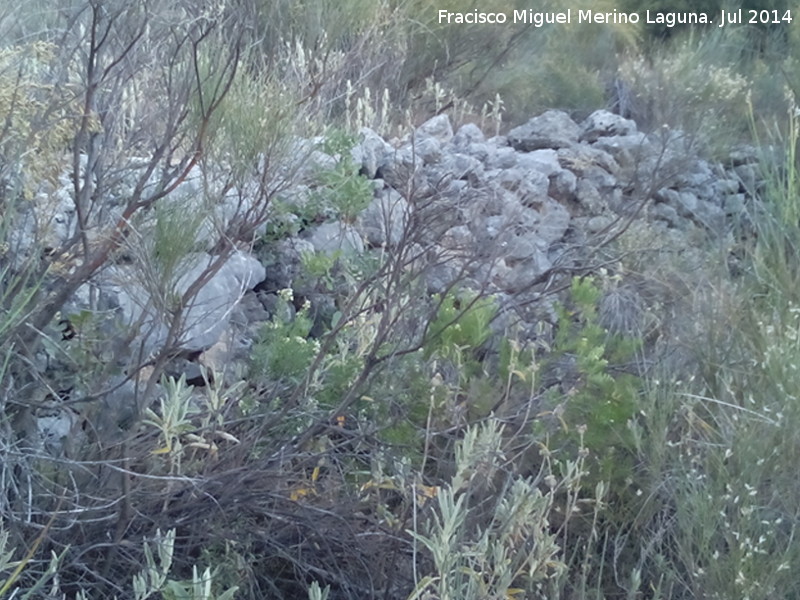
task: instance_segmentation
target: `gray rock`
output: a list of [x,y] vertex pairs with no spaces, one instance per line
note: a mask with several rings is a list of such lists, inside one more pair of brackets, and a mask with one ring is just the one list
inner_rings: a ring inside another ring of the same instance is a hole
[[481,242],[493,242],[499,238],[503,233],[507,231],[509,226],[507,217],[503,215],[492,215],[487,218],[485,222],[481,238]]
[[623,136],[630,135],[637,132],[637,128],[635,122],[605,110],[598,110],[585,119],[581,125],[582,131],[580,137],[581,141],[589,143],[597,141],[600,137],[619,136]]
[[54,409],[51,413],[37,416],[36,419],[36,439],[34,443],[42,450],[53,456],[61,456],[69,441],[70,435],[73,434],[73,429],[78,421],[78,414],[66,409]]
[[[136,422],[137,414],[137,407],[147,406],[149,398],[143,397],[146,386],[138,384],[133,380],[120,376],[114,376],[102,388],[111,390],[98,399],[99,406],[94,412],[91,425],[94,432],[102,439],[110,441],[117,441],[122,431],[129,428]],[[160,386],[156,386],[156,391],[161,390]]]
[[665,221],[670,227],[680,227],[687,224],[685,220],[680,218],[676,209],[672,206],[666,203],[658,203],[653,205],[650,211],[651,216],[655,219]]
[[440,169],[436,169],[435,175],[432,179],[447,177],[451,179],[465,179],[471,175],[476,175],[480,176],[484,170],[483,164],[476,158],[467,154],[459,153],[453,153],[444,157],[440,165]]
[[439,294],[444,293],[448,290],[452,283],[458,279],[462,272],[460,266],[452,261],[445,262],[437,262],[425,270],[425,278],[428,294]]
[[362,173],[367,177],[371,179],[375,178],[378,168],[383,160],[384,156],[392,152],[392,147],[386,142],[375,132],[368,128],[362,128],[359,132],[359,142],[355,145],[351,151],[351,155],[355,164],[359,166]]
[[465,225],[460,225],[448,229],[442,237],[440,244],[441,247],[448,250],[455,250],[465,254],[468,249],[474,248],[475,239],[469,227]]
[[544,175],[549,178],[557,175],[563,171],[559,161],[557,151],[550,149],[541,149],[518,155],[518,159],[517,166],[522,169],[529,170],[534,170]]
[[144,280],[128,266],[114,266],[112,277],[115,282],[121,321],[126,328],[135,328],[135,347],[142,346],[147,354],[161,347],[168,340],[173,323],[174,308],[178,297],[182,297],[192,288],[197,288],[181,309],[181,321],[176,342],[180,348],[190,351],[204,350],[215,343],[226,328],[232,311],[246,291],[265,279],[266,275],[265,269],[252,255],[236,252],[209,276],[219,258],[203,253],[188,257],[182,268],[182,272],[174,283],[165,287],[150,275]]
[[507,289],[510,284],[511,269],[504,258],[493,261],[490,266],[490,271],[487,278],[489,282],[499,290],[501,290],[499,293],[505,293],[501,291]]
[[726,230],[725,211],[719,206],[707,201],[699,200],[692,216],[694,221],[703,226],[711,233],[717,236],[723,236]]
[[451,141],[452,144],[457,148],[468,148],[475,144],[481,144],[486,139],[483,133],[477,125],[469,123],[460,127]]
[[296,155],[297,159],[294,164],[290,168],[294,168],[294,172],[291,176],[294,181],[302,184],[313,185],[317,183],[321,172],[334,169],[338,161],[333,157],[317,149],[315,149]]
[[734,167],[749,164],[757,164],[759,157],[759,153],[758,149],[750,145],[736,145],[729,155],[729,158],[731,163]]
[[464,151],[469,155],[484,163],[488,162],[493,152],[495,152],[495,148],[487,143],[481,143],[472,143],[466,146]]
[[655,202],[661,202],[669,204],[677,209],[680,203],[679,198],[679,193],[677,190],[668,188],[661,188],[655,192],[654,197]]
[[518,292],[525,289],[531,285],[544,273],[552,267],[552,263],[543,251],[536,249],[530,257],[513,265],[508,273],[501,281],[502,289],[508,292]]
[[677,192],[677,205],[674,206],[678,211],[679,215],[686,217],[690,217],[694,215],[697,210],[700,201],[693,193],[685,191]]
[[693,160],[690,165],[683,165],[679,172],[674,179],[674,186],[680,188],[692,188],[692,192],[700,198],[708,200],[714,197],[717,192],[714,184],[717,178],[711,167],[706,161],[700,160]]
[[417,156],[410,146],[405,146],[384,155],[376,175],[384,180],[386,184],[401,193],[405,193],[408,189],[414,189],[418,197],[425,197],[430,193],[426,190],[429,187],[425,176],[421,171],[423,165],[421,158]]
[[664,195],[667,199],[667,203],[675,209],[681,217],[686,217],[691,218],[694,213],[697,209],[698,198],[690,192],[680,192],[676,190],[667,190]]
[[[223,365],[233,361],[243,368],[254,324],[270,316],[260,300],[245,292],[265,276],[264,289],[292,288],[313,302],[315,331],[323,332],[336,308],[333,294],[320,291],[303,273],[303,255],[313,253],[357,255],[367,251],[380,259],[385,248],[394,248],[411,232],[416,252],[407,269],[423,275],[429,292],[442,292],[457,279],[465,285],[487,285],[490,293],[506,292],[513,301],[537,296],[530,288],[558,260],[559,265],[587,266],[589,240],[621,217],[650,220],[648,227],[678,244],[696,245],[701,227],[712,235],[725,236],[730,224],[727,220],[757,214],[758,204],[752,198],[763,183],[753,149],[734,150],[727,170],[700,159],[695,148],[696,137],[667,129],[645,136],[633,122],[603,110],[594,112],[579,127],[565,112],[549,111],[512,130],[507,137],[488,137],[474,124],[463,125],[455,134],[445,114],[430,119],[404,140],[388,143],[370,129],[363,129],[351,155],[362,174],[372,179],[375,196],[354,223],[332,222],[331,208],[319,207],[319,171],[335,167],[339,158],[320,152],[321,139],[297,140],[280,170],[292,184],[282,191],[279,203],[286,214],[270,217],[271,235],[258,245],[261,262],[248,255],[234,255],[198,289],[187,306],[177,307],[176,299],[188,290],[215,258],[205,253],[194,254],[176,272],[171,286],[141,272],[148,262],[112,265],[79,290],[64,309],[70,312],[90,308],[116,314],[146,353],[159,350],[171,324],[170,315],[180,308],[183,318],[178,344],[183,350],[205,350],[210,364]],[[259,206],[259,181],[242,181],[232,190],[215,189],[225,180],[226,165],[196,166],[162,203],[205,218],[196,236],[200,249],[214,247],[222,234],[245,213],[263,215],[264,206]],[[60,245],[76,231],[71,182],[63,178],[56,184],[44,184],[28,207],[14,215],[10,241],[17,256],[41,251],[37,244]],[[132,157],[133,168],[123,177],[99,212],[117,217],[145,162]],[[148,242],[154,222],[149,215],[133,223],[144,244]],[[156,173],[146,187],[151,192],[164,184]],[[537,310],[521,308],[518,317],[532,320]],[[663,188],[650,200],[653,186]],[[118,323],[109,317],[108,330]]]
[[584,171],[583,180],[592,184],[605,195],[620,187],[620,181],[614,176],[609,173],[605,170],[599,167],[590,167]]
[[276,294],[271,293],[260,295],[260,302],[270,318],[287,323],[293,321],[296,315],[296,310],[293,304]]
[[739,193],[740,185],[739,179],[727,178],[721,178],[714,181],[712,186],[715,196],[723,196],[737,194]]
[[753,194],[761,187],[760,182],[760,177],[759,166],[752,164],[743,164],[735,167],[734,170],[742,185],[746,193]]
[[563,239],[565,233],[569,225],[570,219],[570,214],[564,207],[550,198],[547,198],[537,206],[535,206],[540,218],[539,222],[534,229],[536,236],[544,242],[548,246]]
[[520,228],[524,230],[531,231],[535,228],[540,221],[541,217],[540,213],[536,210],[523,205],[517,198],[507,198],[501,207],[502,211],[501,213],[507,224],[510,227]]
[[541,246],[545,244],[544,240],[538,238],[534,233],[518,230],[510,235],[504,235],[501,245],[504,251],[505,258],[512,261],[518,261],[527,259],[533,256],[538,256],[541,252]]
[[377,247],[397,245],[402,239],[410,217],[410,205],[401,195],[394,190],[389,188],[380,192],[371,202],[369,206],[363,211],[359,218],[358,227],[370,245]]
[[506,169],[514,167],[517,165],[519,154],[514,149],[507,147],[498,147],[492,152],[491,152],[486,161],[487,167],[493,169]]
[[595,214],[602,212],[608,208],[608,205],[598,188],[594,183],[585,179],[578,179],[575,191],[575,199],[582,208],[584,213]]
[[234,308],[231,319],[232,323],[240,327],[245,328],[256,322],[264,322],[269,320],[270,315],[256,293],[248,290]]
[[726,196],[723,200],[723,209],[726,215],[737,215],[744,212],[746,204],[746,195],[741,193]]
[[364,244],[362,239],[358,232],[353,226],[340,222],[324,223],[312,230],[309,240],[316,252],[323,252],[328,254],[332,254],[336,252],[341,252],[345,255],[361,254],[364,250]]
[[416,129],[415,137],[418,139],[433,138],[444,144],[450,141],[453,137],[453,130],[449,118],[446,114],[441,114],[430,119]]
[[549,180],[547,176],[535,170],[530,170],[526,171],[520,168],[516,167],[514,168],[501,170],[492,178],[492,182],[499,185],[504,189],[517,194],[521,201],[525,204],[539,200],[547,196],[549,185]]
[[262,261],[267,271],[267,280],[269,289],[276,290],[294,288],[299,276],[303,270],[302,266],[303,256],[307,254],[312,254],[316,251],[310,241],[296,236],[292,236],[269,246],[262,254]]
[[72,185],[67,176],[62,174],[56,187],[46,182],[32,200],[19,205],[19,210],[15,216],[7,205],[3,207],[4,212],[3,217],[8,217],[14,226],[9,228],[9,245],[16,263],[14,267],[19,267],[34,252],[39,252],[43,249],[58,249],[75,234],[77,226],[76,210],[72,195]]
[[591,233],[597,233],[607,229],[615,222],[616,218],[606,215],[598,215],[588,219],[585,226],[587,231]]
[[438,163],[442,157],[442,151],[440,142],[435,137],[428,137],[417,140],[414,146],[414,153],[417,159],[422,161],[422,163],[426,165]]
[[582,177],[588,172],[600,169],[611,175],[618,173],[620,169],[619,165],[611,154],[595,146],[589,146],[585,144],[581,144],[568,148],[558,149],[557,154],[559,162],[562,167],[571,171],[578,177]]
[[577,187],[577,177],[570,171],[562,169],[560,172],[550,178],[550,184],[548,190],[548,195],[560,202],[567,202],[575,199]]
[[[687,191],[680,191],[672,189],[661,189],[656,195],[657,200],[675,210],[679,218],[692,221],[715,233],[723,233],[725,211],[714,203],[699,199],[694,193]],[[669,210],[658,209],[658,216],[674,226],[679,226]]]
[[440,191],[441,197],[458,197],[470,187],[466,180],[458,179],[449,179],[446,183],[446,187]]
[[602,137],[598,138],[592,145],[593,148],[604,151],[613,157],[616,162],[621,166],[626,167],[636,167],[641,164],[646,156],[652,156],[657,154],[650,141],[644,133],[638,132],[628,135],[621,135]]
[[509,144],[516,150],[526,152],[549,148],[555,149],[572,146],[577,143],[582,129],[565,113],[561,111],[550,110],[511,130],[508,135]]

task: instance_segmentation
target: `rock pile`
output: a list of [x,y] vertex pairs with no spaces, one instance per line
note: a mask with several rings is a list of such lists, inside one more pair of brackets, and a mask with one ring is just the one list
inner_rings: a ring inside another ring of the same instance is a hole
[[[548,111],[501,136],[487,138],[475,124],[467,124],[454,131],[447,116],[436,116],[402,140],[390,142],[364,128],[349,158],[373,185],[374,197],[354,219],[322,207],[309,219],[307,199],[313,195],[318,170],[334,167],[343,157],[326,155],[309,140],[297,146],[312,149],[294,187],[285,193],[291,226],[269,236],[270,222],[260,225],[252,251],[236,251],[207,278],[183,312],[185,323],[178,344],[185,353],[216,355],[214,369],[245,359],[258,329],[276,311],[276,291],[289,287],[312,300],[324,320],[334,312],[335,301],[307,284],[302,257],[316,254],[337,257],[404,251],[414,256],[413,264],[424,277],[428,294],[443,292],[456,280],[506,299],[522,293],[535,294],[558,269],[581,271],[586,247],[603,241],[634,220],[645,220],[657,231],[676,236],[701,231],[706,238],[724,239],[735,224],[744,221],[760,184],[755,150],[736,148],[725,165],[700,158],[694,148],[697,140],[682,132],[664,130],[649,135],[639,131],[634,122],[600,109],[578,124],[561,111]],[[130,332],[129,345],[148,355],[164,343],[169,326],[164,299],[136,276],[133,265],[113,264],[80,291],[62,311],[67,315],[98,308],[96,298],[102,298],[102,309],[112,316],[113,330]],[[76,232],[72,184],[63,177],[58,187],[37,194],[14,237],[15,253],[23,257],[38,239],[55,248]],[[200,243],[211,223],[219,227],[248,206],[247,194],[229,195],[212,207],[202,204],[204,174],[197,168],[163,201],[195,202],[193,212],[207,215],[196,230]],[[212,244],[200,245],[180,263],[176,290],[183,294],[215,260]],[[274,219],[287,219],[286,211]]]

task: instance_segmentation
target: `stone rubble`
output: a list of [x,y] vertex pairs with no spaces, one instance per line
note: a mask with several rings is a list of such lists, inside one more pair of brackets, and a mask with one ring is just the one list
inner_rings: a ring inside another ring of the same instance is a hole
[[[487,138],[475,124],[465,124],[454,132],[448,116],[440,115],[426,122],[404,140],[389,142],[370,129],[362,129],[350,156],[363,176],[373,180],[374,198],[355,219],[338,220],[322,207],[316,219],[302,219],[314,196],[315,172],[336,166],[337,158],[323,154],[311,140],[298,142],[307,152],[310,163],[301,167],[296,184],[284,194],[292,214],[280,216],[287,230],[266,242],[269,221],[257,228],[249,250],[236,250],[200,288],[183,311],[184,323],[176,342],[184,353],[223,352],[224,340],[239,339],[240,348],[250,347],[259,325],[269,318],[277,291],[286,287],[311,300],[325,320],[335,311],[335,300],[314,289],[304,271],[303,260],[313,253],[350,257],[404,250],[415,256],[413,266],[425,274],[428,294],[443,292],[457,279],[505,300],[525,291],[533,299],[550,271],[564,265],[581,265],[580,247],[633,219],[644,219],[657,229],[677,236],[699,231],[709,239],[725,237],[749,212],[761,183],[755,149],[735,147],[726,164],[714,164],[698,156],[688,136],[679,131],[639,132],[634,122],[600,109],[578,124],[567,113],[550,110],[509,131],[507,135]],[[131,264],[114,264],[85,286],[62,312],[69,315],[89,308],[89,288],[99,292],[114,328],[134,331],[129,346],[147,354],[156,352],[169,336],[168,304]],[[197,167],[164,202],[175,199],[208,216],[198,229],[199,249],[182,262],[172,291],[183,295],[214,261],[210,232],[221,230],[236,214],[251,207],[245,194],[228,194],[212,207],[205,201],[203,173]],[[40,240],[55,248],[75,234],[76,218],[71,181],[62,177],[58,187],[35,195],[13,238],[15,255],[25,258]],[[264,310],[247,312],[255,323],[240,315],[242,306],[251,306],[257,297]]]

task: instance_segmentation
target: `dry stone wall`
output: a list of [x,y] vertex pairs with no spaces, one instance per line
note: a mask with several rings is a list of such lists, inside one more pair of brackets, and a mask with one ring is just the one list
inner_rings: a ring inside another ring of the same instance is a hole
[[[333,168],[344,158],[323,153],[319,140],[298,140],[304,163],[292,167],[297,179],[283,195],[288,209],[268,220],[205,280],[184,312],[185,323],[176,345],[185,355],[213,356],[213,368],[241,370],[260,327],[286,305],[276,300],[278,290],[289,288],[312,302],[320,334],[335,312],[336,299],[308,282],[303,259],[314,254],[332,257],[359,257],[404,251],[414,259],[407,264],[424,278],[426,294],[442,293],[457,283],[497,297],[503,307],[531,306],[556,276],[588,272],[592,267],[591,250],[635,221],[647,221],[653,231],[684,239],[687,245],[699,240],[723,240],[751,219],[760,182],[756,151],[751,148],[735,148],[724,163],[713,163],[698,156],[698,141],[685,132],[664,130],[648,134],[639,131],[634,122],[600,109],[578,124],[564,112],[548,111],[509,131],[506,136],[487,137],[474,123],[455,129],[445,114],[427,121],[404,139],[387,141],[370,129],[362,129],[349,157],[375,190],[371,201],[359,214],[345,218],[323,206],[308,218],[320,171]],[[66,315],[101,309],[106,333],[125,332],[128,345],[142,356],[156,353],[169,331],[165,302],[132,265],[120,260],[83,287],[61,312]],[[197,168],[162,203],[181,202],[186,214],[204,217],[194,231],[199,243],[177,267],[177,291],[183,294],[216,259],[212,243],[203,244],[207,231],[222,229],[249,204],[247,189],[221,195],[222,200],[208,205],[208,176]],[[75,234],[76,220],[71,183],[63,177],[58,186],[36,195],[14,236],[15,253],[22,258],[32,251],[35,239],[56,247]],[[183,361],[174,366],[174,375],[198,376],[197,367]],[[539,318],[536,312],[517,311],[522,320]],[[42,356],[40,370],[52,369],[52,360]],[[108,201],[109,218],[114,218],[114,201]],[[149,230],[145,221],[138,230]]]

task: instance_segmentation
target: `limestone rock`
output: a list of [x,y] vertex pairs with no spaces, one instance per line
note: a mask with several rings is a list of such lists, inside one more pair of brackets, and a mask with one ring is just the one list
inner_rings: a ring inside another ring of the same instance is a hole
[[430,119],[417,128],[415,136],[419,139],[432,138],[442,143],[448,143],[453,137],[453,130],[449,118],[446,114],[441,114]]
[[581,132],[580,128],[564,111],[550,110],[511,130],[508,135],[509,143],[515,150],[526,152],[547,148],[556,149],[572,146],[577,143]]
[[380,191],[370,204],[360,215],[358,225],[369,244],[376,247],[397,245],[402,239],[410,216],[410,204],[397,192],[391,188]]
[[599,110],[594,112],[581,123],[581,130],[580,140],[589,143],[597,141],[600,137],[615,136],[623,136],[630,135],[636,132],[637,128],[635,122],[605,110]]
[[349,255],[362,253],[364,250],[363,240],[357,230],[352,226],[342,222],[331,222],[321,224],[312,231],[309,240],[316,252],[323,252],[328,254],[332,254],[336,252],[341,252]]
[[[236,252],[220,263],[221,258],[203,253],[189,256],[174,283],[165,285],[150,277],[143,279],[128,266],[115,266],[114,271],[115,289],[120,313],[119,317],[126,328],[135,330],[136,346],[141,345],[147,355],[171,338],[175,315],[180,314],[180,325],[173,343],[186,351],[202,351],[216,343],[227,325],[231,312],[247,290],[254,287],[266,277],[266,270],[252,255]],[[177,314],[175,310],[187,292],[191,293]]]

